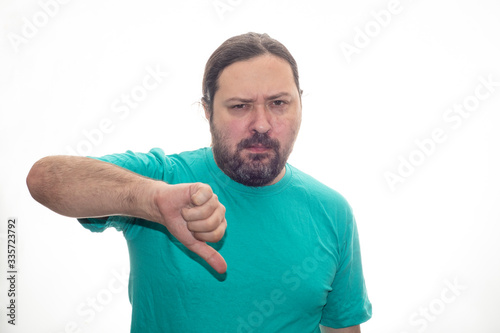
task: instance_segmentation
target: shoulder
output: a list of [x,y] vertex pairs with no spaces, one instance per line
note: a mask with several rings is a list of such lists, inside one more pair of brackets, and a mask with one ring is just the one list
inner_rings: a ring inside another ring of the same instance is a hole
[[141,152],[127,151],[124,153],[112,154],[94,158],[111,163],[127,169],[136,173],[155,179],[160,179],[167,180],[172,173],[176,173],[180,171],[185,171],[189,173],[189,169],[200,167],[204,166],[206,153],[209,148],[201,148],[196,150],[166,155],[163,149],[159,148],[154,148],[146,152]]
[[164,163],[173,169],[189,169],[206,166],[206,158],[207,152],[209,148],[201,148],[195,150],[166,155],[164,155]]
[[190,151],[184,151],[179,153],[175,153],[165,154],[164,150],[160,148],[152,148],[149,152],[145,154],[141,154],[149,157],[149,159],[154,159],[158,163],[163,165],[169,168],[192,166],[198,163],[204,163],[205,159],[206,153],[209,148],[202,148]]
[[210,149],[211,148],[205,147],[204,148],[200,148],[195,150],[185,151],[175,154],[167,155],[168,158],[176,159],[188,162],[193,161],[197,161],[204,160],[207,153]]
[[343,243],[347,236],[351,234],[355,224],[355,221],[352,209],[346,198],[336,190],[326,185],[315,178],[296,168],[291,166],[292,176],[293,191],[302,192],[303,202],[307,204],[308,209],[313,217],[313,221],[317,226],[322,228],[322,237],[332,240],[332,245],[336,246]]
[[351,209],[350,208],[349,204],[345,197],[336,190],[326,185],[318,180],[312,176],[290,165],[289,166],[293,176],[293,186],[298,187],[305,192],[309,196],[315,200],[328,205],[334,205]]
[[186,151],[174,154],[166,155],[164,158],[164,180],[171,184],[191,182],[206,182],[210,178],[208,174],[208,157],[211,149],[206,147],[190,151]]
[[338,235],[341,240],[353,227],[355,222],[353,211],[347,199],[340,193],[336,190],[326,185],[315,178],[296,168],[292,167],[292,174],[294,190],[302,192],[304,201],[307,205],[309,210],[315,217],[316,221],[326,227],[329,231]]

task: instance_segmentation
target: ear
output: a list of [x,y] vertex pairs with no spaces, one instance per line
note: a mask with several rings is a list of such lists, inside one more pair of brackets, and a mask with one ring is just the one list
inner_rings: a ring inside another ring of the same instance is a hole
[[209,108],[205,101],[201,100],[203,101],[201,102],[204,110],[206,119],[210,122],[210,115]]

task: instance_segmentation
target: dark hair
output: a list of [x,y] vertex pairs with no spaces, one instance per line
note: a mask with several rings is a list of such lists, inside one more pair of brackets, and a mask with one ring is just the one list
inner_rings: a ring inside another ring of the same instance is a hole
[[299,83],[299,78],[297,65],[293,57],[284,45],[267,34],[261,34],[251,32],[233,37],[228,39],[215,50],[206,63],[202,86],[202,92],[203,94],[202,101],[211,116],[213,112],[213,99],[219,87],[218,80],[223,70],[228,66],[236,62],[250,59],[265,54],[270,54],[286,60],[290,64],[296,85],[300,96],[302,93]]

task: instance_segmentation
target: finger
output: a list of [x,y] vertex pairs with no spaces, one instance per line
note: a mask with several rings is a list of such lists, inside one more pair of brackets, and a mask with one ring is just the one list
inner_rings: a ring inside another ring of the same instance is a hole
[[198,240],[206,242],[210,242],[215,243],[220,241],[224,235],[225,231],[227,227],[227,223],[225,219],[223,219],[223,220],[216,228],[209,231],[192,232],[193,236],[194,237]]
[[[223,215],[225,211],[225,207],[221,205],[215,195],[208,201],[200,206],[186,207],[181,210],[181,214],[184,219],[189,222],[192,221],[199,221],[204,220],[209,218],[216,213],[217,210],[221,210]],[[216,214],[219,215],[221,214]]]
[[221,254],[207,244],[203,242],[197,242],[188,247],[192,251],[197,254],[209,264],[213,268],[220,274],[225,273],[227,269],[227,265],[224,259]]
[[191,203],[196,206],[200,206],[204,204],[210,199],[214,196],[214,194],[210,186],[206,184],[196,183],[191,189]]
[[187,223],[187,227],[190,231],[195,232],[210,232],[216,230],[224,220],[224,215],[222,214],[217,214],[213,215],[207,219],[203,220],[189,221]]

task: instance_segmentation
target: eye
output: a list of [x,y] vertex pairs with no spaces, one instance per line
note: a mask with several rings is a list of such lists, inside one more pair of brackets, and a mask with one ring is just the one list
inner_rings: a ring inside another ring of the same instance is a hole
[[239,104],[231,106],[231,109],[243,109],[248,105],[246,104]]
[[270,108],[281,111],[285,111],[289,103],[287,101],[283,100],[275,100],[271,102],[270,107]]

